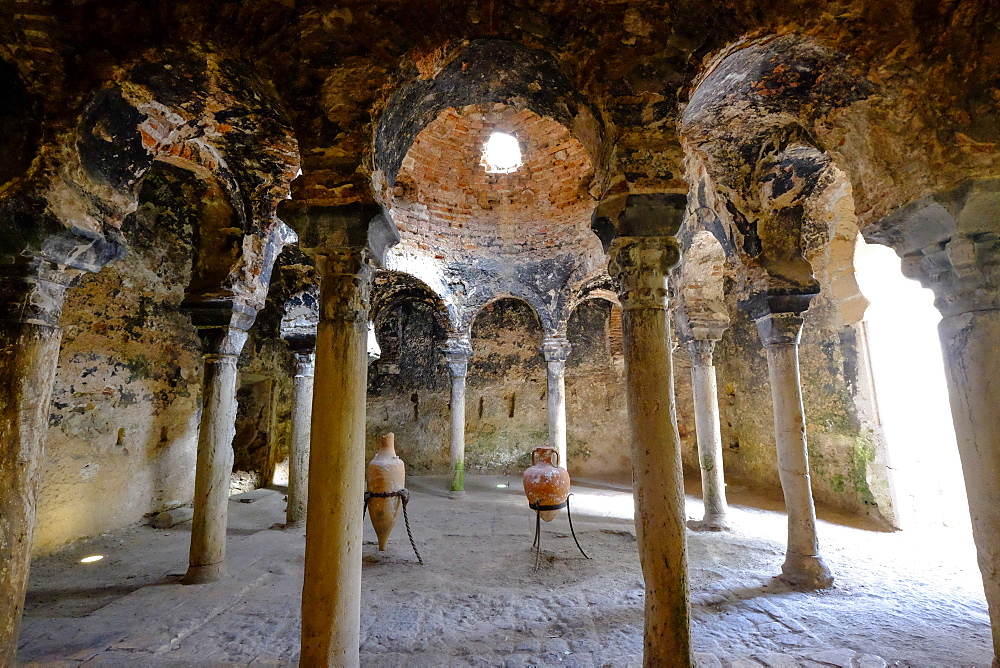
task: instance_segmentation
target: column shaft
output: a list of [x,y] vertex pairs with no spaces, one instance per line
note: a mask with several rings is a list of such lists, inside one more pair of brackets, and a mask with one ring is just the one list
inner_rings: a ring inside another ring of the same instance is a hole
[[712,359],[713,340],[692,340],[688,345],[692,362],[691,372],[696,426],[696,433],[701,475],[704,517],[698,528],[716,530],[728,528],[727,515],[728,509],[725,488],[716,374]]
[[471,345],[466,337],[454,337],[449,339],[443,349],[451,377],[451,390],[450,409],[451,413],[450,458],[451,481],[449,487],[449,497],[455,499],[465,497],[464,485],[465,463],[464,465],[465,447],[466,394],[466,381],[468,369],[468,362],[472,353]]
[[237,378],[237,354],[207,354],[205,358],[203,401],[196,466],[194,508],[188,570],[183,580],[184,584],[197,584],[215,581],[226,575],[225,556],[229,490],[234,456],[232,444],[235,433]]
[[1000,391],[1000,349],[996,346],[1000,336],[1000,310],[983,310],[945,317],[938,327],[944,353],[954,426],[965,479],[974,536],[991,621],[995,656],[1000,656],[1000,413],[997,408]]
[[788,537],[785,562],[782,567],[782,578],[795,585],[812,588],[823,588],[832,585],[833,577],[820,556],[816,525],[815,509],[811,489],[804,415],[799,374],[798,343],[802,322],[801,316],[788,313],[766,315],[758,320],[757,325],[766,349],[773,404],[774,425],[779,473],[788,519]]
[[567,431],[565,385],[565,364],[572,347],[564,336],[548,335],[544,338],[541,350],[547,365],[547,393],[548,445],[558,452],[559,465],[568,469],[567,450]]
[[366,404],[368,295],[372,272],[359,251],[344,250],[327,255],[322,269],[320,319],[317,334],[316,370],[309,469],[309,511],[307,515],[305,569],[302,603],[301,665],[358,667],[359,659],[363,495],[365,490],[365,408]]
[[0,330],[0,405],[3,409],[0,419],[0,499],[0,561],[4,575],[0,580],[0,665],[14,665],[21,617],[27,585],[35,520],[38,474],[48,422],[49,404],[57,366],[61,337],[60,328],[32,324],[4,323]]
[[311,353],[296,353],[296,374],[294,378],[293,399],[292,429],[289,458],[288,498],[286,508],[286,527],[301,527],[305,522],[307,510],[311,422],[313,396],[315,355]]
[[452,375],[451,394],[451,440],[450,444],[451,478],[450,491],[457,495],[464,492],[465,423],[466,415],[466,375]]
[[567,444],[567,434],[565,388],[564,361],[549,361],[547,365],[547,401],[549,446],[558,451],[559,465],[568,469],[566,450]]
[[35,522],[39,471],[47,428],[51,395],[57,369],[61,338],[59,322],[66,289],[72,275],[47,263],[35,261],[30,267],[5,265],[0,274],[0,427],[0,576],[0,665],[14,665],[28,579]]
[[685,520],[680,444],[676,425],[668,317],[666,309],[666,276],[680,257],[674,238],[656,237],[625,237],[616,239],[612,247],[611,272],[621,282],[623,313],[623,339],[629,412],[632,431],[632,455],[637,538],[641,565],[646,587],[644,645],[644,665],[652,667],[690,665],[690,618],[687,576]]

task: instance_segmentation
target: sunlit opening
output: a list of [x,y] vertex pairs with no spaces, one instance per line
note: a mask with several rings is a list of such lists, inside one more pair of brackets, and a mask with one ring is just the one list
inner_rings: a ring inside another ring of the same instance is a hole
[[484,148],[482,163],[487,173],[511,173],[517,170],[523,163],[519,143],[516,137],[502,132],[494,132],[487,141]]
[[970,520],[958,454],[937,327],[941,317],[933,305],[933,294],[902,274],[899,259],[891,249],[859,240],[855,256],[857,283],[870,302],[865,318],[877,405],[887,444],[889,458],[902,524],[906,529],[915,525],[968,527]]
[[102,560],[104,557],[104,555],[93,555],[82,558],[79,563],[93,563]]

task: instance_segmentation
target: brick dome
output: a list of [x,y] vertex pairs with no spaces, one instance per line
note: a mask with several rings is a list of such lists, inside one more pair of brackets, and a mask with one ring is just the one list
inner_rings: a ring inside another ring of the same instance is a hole
[[[594,201],[588,191],[593,175],[591,160],[581,143],[560,123],[527,110],[496,104],[487,106],[471,105],[460,109],[446,108],[420,132],[406,155],[393,190],[392,212],[402,238],[397,252],[424,252],[450,265],[485,253],[541,259],[572,251],[588,255],[600,251],[599,242],[589,227]],[[515,135],[521,148],[523,164],[511,173],[489,173],[482,163],[484,145],[495,131]]]

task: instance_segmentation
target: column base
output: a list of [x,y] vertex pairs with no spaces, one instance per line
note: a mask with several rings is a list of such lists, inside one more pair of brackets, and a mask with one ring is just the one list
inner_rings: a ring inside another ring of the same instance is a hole
[[211,583],[222,579],[228,575],[228,573],[225,562],[218,562],[220,563],[205,565],[190,565],[184,577],[182,578],[181,583],[187,585]]
[[462,499],[466,497],[466,492],[463,490],[450,490],[448,493],[448,499]]
[[834,578],[830,570],[819,556],[788,555],[782,567],[782,575],[778,576],[780,580],[797,588],[810,589],[823,589],[832,586]]
[[731,529],[725,516],[710,516],[706,515],[702,520],[689,520],[686,525],[690,530],[698,532],[717,532],[730,531]]
[[306,522],[303,518],[303,520],[296,520],[291,522],[287,522],[282,526],[282,530],[291,532],[298,531],[304,531],[306,527]]

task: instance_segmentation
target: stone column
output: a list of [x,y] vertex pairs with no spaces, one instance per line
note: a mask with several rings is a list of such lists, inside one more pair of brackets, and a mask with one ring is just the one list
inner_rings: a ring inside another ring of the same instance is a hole
[[468,363],[473,350],[467,337],[449,339],[444,348],[445,357],[449,367],[451,379],[451,396],[450,400],[451,420],[450,458],[451,479],[448,497],[456,499],[465,497],[464,484],[465,425],[466,415],[465,404],[466,382]]
[[609,271],[619,282],[623,316],[623,341],[631,432],[636,525],[639,555],[646,588],[644,643],[644,664],[649,667],[690,665],[690,617],[687,578],[685,514],[680,446],[676,423],[667,304],[667,276],[679,259],[679,249],[674,236],[633,237],[617,237],[612,243]]
[[703,520],[690,528],[711,531],[728,530],[727,505],[723,470],[722,447],[716,374],[712,356],[717,339],[691,339],[687,344],[692,364],[691,372],[696,428],[696,433],[701,475],[704,515]]
[[320,278],[320,319],[317,334],[316,366],[309,475],[309,509],[306,522],[305,570],[302,603],[301,665],[307,666],[359,666],[363,495],[365,490],[365,455],[367,371],[367,331],[371,270],[364,251],[348,248],[325,249],[317,259]]
[[202,339],[204,366],[203,398],[196,463],[194,504],[188,570],[182,580],[183,584],[200,584],[216,581],[226,575],[225,559],[229,493],[234,455],[233,444],[237,406],[237,361],[247,338],[247,330],[255,318],[256,311],[236,306],[208,307],[197,305],[187,307]]
[[568,469],[567,453],[565,381],[565,362],[571,350],[571,346],[566,338],[555,336],[545,336],[541,348],[547,367],[547,402],[548,424],[548,445],[558,452],[559,465]]
[[294,353],[296,368],[293,392],[292,430],[289,457],[288,499],[286,506],[286,529],[301,528],[305,524],[307,509],[311,422],[313,396],[315,352],[299,351]]
[[50,398],[57,368],[61,337],[59,324],[66,288],[78,272],[38,259],[0,266],[0,417],[0,569],[0,665],[14,665],[29,569],[35,517],[39,470],[48,422]]
[[766,349],[773,404],[773,413],[779,475],[786,507],[788,526],[786,557],[782,569],[782,579],[796,586],[812,588],[824,588],[833,584],[833,576],[820,555],[816,527],[816,517],[811,488],[804,416],[799,373],[798,348],[803,320],[800,314],[808,304],[809,296],[802,296],[806,304],[794,312],[758,312],[754,314],[759,334]]
[[973,533],[991,621],[994,647],[994,666],[1000,665],[1000,562],[1000,382],[1000,260],[1000,181],[969,182],[955,191],[924,198],[904,207],[863,232],[868,240],[890,245],[902,258],[902,273],[934,291],[936,306],[943,316],[939,328],[953,419],[966,486]]

